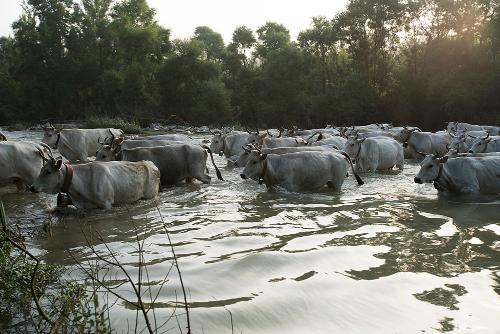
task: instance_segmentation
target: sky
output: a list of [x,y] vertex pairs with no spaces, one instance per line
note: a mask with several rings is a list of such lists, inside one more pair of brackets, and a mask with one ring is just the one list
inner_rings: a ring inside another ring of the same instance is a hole
[[[294,0],[290,1],[282,0],[214,0],[210,1],[204,0],[148,0],[149,5],[157,10],[156,18],[161,25],[170,29],[173,38],[190,38],[197,26],[207,26],[222,35],[227,44],[231,39],[234,29],[244,24],[254,30],[268,21],[274,21],[285,25],[290,31],[292,39],[296,39],[299,32],[308,28],[312,17],[321,15],[331,18],[346,6],[347,0],[314,0],[300,1]],[[17,19],[21,11],[22,0],[0,0],[0,36],[12,35],[12,22]]]

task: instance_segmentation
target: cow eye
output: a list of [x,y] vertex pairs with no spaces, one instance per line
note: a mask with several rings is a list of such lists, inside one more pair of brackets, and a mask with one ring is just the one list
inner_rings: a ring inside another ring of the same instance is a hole
[[432,168],[433,166],[434,165],[430,165],[426,168]]
[[45,174],[45,175],[49,175],[52,173],[50,171],[46,171]]

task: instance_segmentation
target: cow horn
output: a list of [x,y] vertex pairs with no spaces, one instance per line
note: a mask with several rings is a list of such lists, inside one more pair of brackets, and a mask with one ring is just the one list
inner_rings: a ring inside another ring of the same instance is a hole
[[242,145],[243,150],[249,153],[251,152],[251,149],[250,149],[246,147],[247,145],[243,146]]
[[487,136],[484,138],[485,140],[489,138],[490,134],[491,133],[487,132]]
[[470,135],[471,134],[468,134],[466,135],[472,138],[477,139],[478,137]]
[[278,130],[279,132],[278,137],[279,139],[282,135],[284,129],[283,128],[279,128]]

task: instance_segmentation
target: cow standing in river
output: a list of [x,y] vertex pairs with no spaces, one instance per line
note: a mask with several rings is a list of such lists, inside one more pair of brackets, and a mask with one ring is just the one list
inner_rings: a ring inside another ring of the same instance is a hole
[[44,128],[44,135],[42,142],[48,145],[53,149],[57,149],[63,157],[72,162],[80,161],[81,162],[85,162],[89,160],[89,157],[94,156],[100,147],[109,140],[110,142],[116,137],[122,136],[123,134],[122,130],[116,129],[68,129],[56,130],[54,127]]

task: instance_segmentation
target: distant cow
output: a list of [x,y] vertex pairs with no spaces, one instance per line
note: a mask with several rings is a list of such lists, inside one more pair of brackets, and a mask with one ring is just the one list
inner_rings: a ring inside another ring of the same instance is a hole
[[434,183],[435,188],[440,192],[463,193],[473,193],[496,194],[500,193],[500,178],[499,174],[500,166],[500,157],[496,156],[478,157],[468,157],[450,158],[446,156],[439,158],[432,154],[426,156],[422,162],[420,170],[414,179],[415,183]]
[[470,148],[469,153],[483,153],[496,152],[500,152],[500,136],[489,136],[489,133],[486,137],[480,138],[475,139]]
[[61,192],[66,192],[75,206],[83,209],[97,208],[108,209],[115,205],[130,203],[143,199],[150,199],[158,196],[160,180],[160,173],[157,167],[150,161],[130,162],[115,161],[109,162],[93,162],[75,165],[63,164],[61,160],[50,159],[42,169],[38,177],[30,188],[31,192],[43,192],[53,194]]
[[300,137],[287,137],[283,138],[264,138],[262,148],[270,148],[287,147],[291,147],[304,146],[308,143],[302,138]]
[[46,146],[31,142],[24,142],[2,141],[0,144],[0,183],[12,182],[17,186],[18,190],[26,189],[26,185],[31,185],[36,179],[43,165],[44,157],[49,153],[50,149]]
[[421,132],[416,129],[405,128],[397,134],[394,138],[406,147],[405,154],[405,158],[419,158],[418,152],[429,154],[436,154],[439,156],[444,156],[448,151],[448,147],[451,141],[451,136],[446,132],[433,133],[431,132]]
[[122,130],[116,129],[67,129],[57,130],[52,127],[44,129],[44,135],[42,142],[59,151],[63,157],[72,162],[79,161],[88,161],[89,157],[94,155],[97,151],[107,139],[111,141],[116,137],[123,135]]
[[318,190],[322,188],[326,185],[340,192],[344,179],[346,178],[349,164],[359,184],[363,184],[363,182],[353,169],[352,163],[348,155],[344,152],[318,152],[310,151],[291,153],[281,155],[273,154],[261,154],[256,150],[253,155],[249,160],[243,172],[240,176],[244,179],[249,178],[266,184],[267,187],[280,186],[291,191],[299,191]]
[[4,135],[1,131],[0,134],[0,141],[7,141],[7,139],[6,135]]

